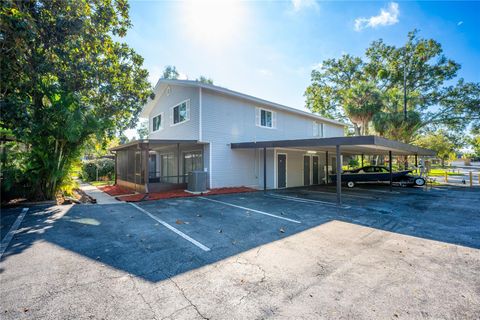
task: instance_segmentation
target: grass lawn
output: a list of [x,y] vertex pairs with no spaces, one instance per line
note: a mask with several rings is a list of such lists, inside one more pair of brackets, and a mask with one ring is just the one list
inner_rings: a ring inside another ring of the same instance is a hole
[[113,185],[114,183],[114,181],[90,181],[92,182],[88,182],[92,185],[98,187],[98,186],[102,186]]
[[445,176],[445,172],[447,172],[447,175],[450,176],[463,176],[464,174],[459,173],[455,172],[447,171],[444,169],[431,169],[429,175],[430,176]]

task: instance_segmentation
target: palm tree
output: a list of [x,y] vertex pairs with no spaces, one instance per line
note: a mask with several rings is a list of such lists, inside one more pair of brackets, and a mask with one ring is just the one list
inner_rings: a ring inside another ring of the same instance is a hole
[[382,108],[382,102],[380,93],[376,87],[372,84],[367,82],[360,82],[353,85],[353,86],[346,90],[344,97],[344,112],[353,124],[355,129],[355,135],[368,135],[369,131],[369,125],[373,118]]

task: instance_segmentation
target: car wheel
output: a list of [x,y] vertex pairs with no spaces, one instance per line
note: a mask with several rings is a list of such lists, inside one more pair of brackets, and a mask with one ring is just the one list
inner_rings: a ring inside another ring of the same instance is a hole
[[425,180],[422,178],[415,178],[414,183],[417,186],[421,186],[425,185]]
[[347,187],[349,188],[353,188],[355,185],[356,184],[352,181],[348,181],[350,182],[347,182]]

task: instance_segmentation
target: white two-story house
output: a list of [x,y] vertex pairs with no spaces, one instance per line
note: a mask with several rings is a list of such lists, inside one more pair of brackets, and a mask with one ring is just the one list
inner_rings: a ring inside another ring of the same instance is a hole
[[199,170],[207,172],[207,188],[237,187],[243,186],[261,189],[272,189],[328,183],[329,175],[341,171],[341,161],[336,162],[336,158],[341,156],[340,146],[345,154],[391,154],[403,155],[431,154],[431,151],[374,136],[358,137],[344,137],[345,124],[310,113],[216,86],[193,81],[160,79],[154,89],[155,98],[147,103],[142,110],[141,117],[148,118],[149,132],[147,139],[132,142],[113,149],[116,153],[116,183],[140,192],[153,192],[186,187],[186,177],[189,172]]
[[[140,116],[149,119],[149,133],[147,139],[124,145],[117,150],[117,183],[141,191],[157,191],[175,187],[186,182],[185,177],[191,170],[202,170],[207,172],[207,187],[212,188],[244,186],[256,188],[264,188],[264,167],[263,152],[266,151],[266,188],[281,188],[317,184],[324,182],[327,159],[325,152],[282,148],[254,149],[233,149],[232,144],[242,142],[339,137],[344,135],[344,124],[340,122],[220,87],[194,81],[161,79],[154,88],[155,98],[146,104]],[[330,166],[335,160],[335,155],[331,153]]]

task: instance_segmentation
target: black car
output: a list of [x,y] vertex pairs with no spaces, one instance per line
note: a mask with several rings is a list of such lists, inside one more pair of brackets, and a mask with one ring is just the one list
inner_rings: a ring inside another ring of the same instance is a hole
[[[341,178],[346,184],[349,188],[353,188],[357,182],[385,182],[390,181],[390,172],[388,168],[384,166],[364,166],[364,167],[352,170],[345,170],[342,174]],[[403,184],[409,186],[421,186],[425,185],[425,179],[419,176],[412,175],[412,170],[403,170],[405,171],[392,172],[392,181],[398,183]],[[334,182],[336,181],[336,175],[330,175],[331,181]]]

